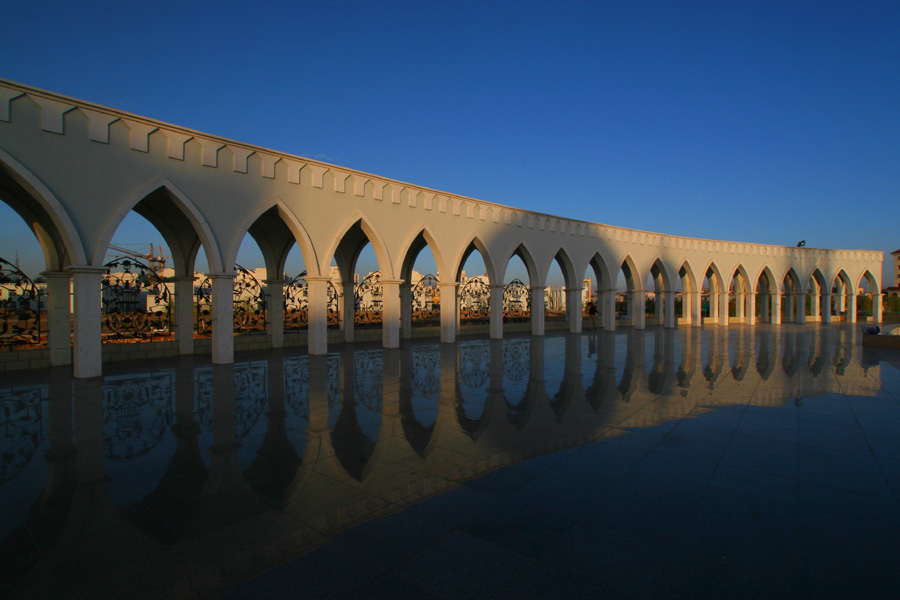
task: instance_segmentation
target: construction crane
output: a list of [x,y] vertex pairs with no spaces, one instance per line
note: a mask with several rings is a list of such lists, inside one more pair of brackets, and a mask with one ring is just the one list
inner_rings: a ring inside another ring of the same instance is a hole
[[150,252],[147,254],[143,254],[111,244],[108,248],[117,252],[134,258],[138,258],[146,260],[151,270],[156,273],[161,272],[165,267],[166,258],[171,258],[171,256],[164,256],[162,252],[164,248],[160,245],[156,254],[154,254],[154,247],[152,243],[150,245]]

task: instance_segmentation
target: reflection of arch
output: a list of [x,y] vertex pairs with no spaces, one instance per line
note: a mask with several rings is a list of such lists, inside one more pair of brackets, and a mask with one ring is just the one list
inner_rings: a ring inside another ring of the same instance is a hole
[[46,268],[50,270],[59,270],[73,264],[83,265],[87,263],[86,253],[73,222],[59,201],[47,187],[33,174],[4,150],[0,148],[0,188],[3,200],[25,220],[36,236],[43,252]]
[[206,219],[192,201],[176,186],[166,178],[158,178],[141,187],[125,201],[121,204],[118,212],[112,214],[105,229],[100,238],[91,264],[98,266],[102,265],[108,247],[118,227],[132,209],[148,220],[163,236],[173,253],[177,273],[190,274],[193,270],[193,261],[200,244],[204,246],[210,271],[215,272],[223,272],[227,264],[222,261],[220,249]]
[[[420,457],[426,458],[432,448],[429,443],[435,428],[435,420],[437,416],[437,406],[440,398],[441,388],[440,351],[438,346],[415,346],[401,354],[401,362],[399,396],[399,407],[402,428],[407,442]],[[421,408],[422,399],[427,399],[429,405],[425,407],[425,412],[432,412],[430,423],[421,422],[421,413],[417,415],[416,408]]]
[[456,406],[457,419],[461,428],[470,438],[477,441],[489,421],[491,370],[491,345],[484,341],[473,341],[459,344],[459,362],[456,392],[459,401]]
[[528,421],[533,405],[531,401],[532,393],[531,352],[532,340],[528,338],[503,339],[502,349],[503,355],[503,396],[506,407],[507,420],[520,431]]

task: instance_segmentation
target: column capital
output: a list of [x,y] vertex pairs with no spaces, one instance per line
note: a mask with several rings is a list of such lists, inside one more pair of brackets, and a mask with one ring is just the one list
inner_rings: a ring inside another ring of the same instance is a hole
[[270,279],[266,279],[262,282],[267,285],[275,285],[279,284],[283,285],[288,282],[287,281],[286,279],[282,278],[274,278]]
[[87,265],[70,265],[66,270],[73,274],[103,274],[107,272],[107,268],[103,267],[98,267]]
[[581,292],[585,289],[582,287],[566,287],[568,288],[564,288],[565,292]]
[[176,282],[193,282],[197,279],[193,276],[174,276],[168,278],[169,281]]
[[489,284],[490,289],[494,290],[497,289],[505,289],[506,286],[501,284]]
[[403,284],[405,280],[399,279],[380,279],[379,282],[380,283],[384,285],[391,285],[395,284],[398,285]]
[[235,273],[208,273],[206,276],[207,278],[212,280],[227,279],[233,280],[237,277]]
[[[317,281],[330,281],[332,280],[330,276],[307,276],[303,278],[308,282],[313,281],[319,282]],[[353,284],[351,280],[350,282],[342,282],[344,285],[348,283]]]
[[456,288],[461,284],[458,282],[440,282],[439,280],[438,285],[441,287],[452,287]]
[[608,288],[606,289],[598,290],[599,292],[606,293],[617,293],[618,291],[617,289],[613,288]]
[[38,274],[46,279],[71,279],[71,272],[65,271],[43,271]]

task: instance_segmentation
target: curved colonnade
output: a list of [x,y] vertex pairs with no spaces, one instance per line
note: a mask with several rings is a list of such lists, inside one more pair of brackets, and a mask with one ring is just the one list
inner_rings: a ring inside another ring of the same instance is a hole
[[[159,230],[171,250],[174,266],[174,328],[180,354],[194,353],[193,271],[201,247],[209,266],[213,363],[233,362],[232,299],[236,255],[248,232],[264,255],[267,273],[283,273],[288,254],[296,243],[302,253],[308,288],[308,351],[316,356],[327,352],[329,270],[334,261],[345,287],[351,284],[359,252],[370,243],[377,258],[383,293],[383,346],[393,349],[409,326],[411,272],[418,253],[428,245],[435,259],[441,293],[440,340],[454,342],[459,326],[457,288],[466,259],[475,250],[482,255],[490,288],[490,337],[503,337],[503,282],[509,260],[518,255],[526,266],[532,291],[543,290],[551,264],[557,262],[565,280],[568,329],[577,333],[582,327],[582,276],[591,268],[598,283],[601,322],[605,329],[614,330],[616,281],[620,272],[625,275],[632,326],[645,327],[646,282],[652,278],[661,325],[675,327],[675,290],[682,291],[682,323],[701,324],[701,285],[708,277],[712,318],[722,326],[734,319],[753,325],[758,319],[779,324],[783,312],[797,323],[806,322],[806,295],[813,294],[812,315],[827,323],[836,305],[854,321],[856,290],[864,280],[873,292],[873,319],[881,320],[880,282],[882,254],[874,251],[813,249],[684,238],[578,221],[462,197],[224,139],[0,79],[0,189],[3,198],[28,222],[42,246],[47,272],[50,362],[57,365],[72,362],[77,378],[101,374],[101,280],[105,256],[116,229],[129,212],[136,211]],[[532,334],[544,333],[544,293],[530,293]],[[267,330],[273,347],[283,344],[284,313],[272,309]],[[268,278],[269,307],[282,306],[284,279]],[[352,319],[344,319],[344,340],[353,341]],[[353,294],[343,294],[343,309],[353,314]],[[728,317],[732,289],[736,304],[736,316]],[[74,296],[71,316],[67,300],[70,281]]]

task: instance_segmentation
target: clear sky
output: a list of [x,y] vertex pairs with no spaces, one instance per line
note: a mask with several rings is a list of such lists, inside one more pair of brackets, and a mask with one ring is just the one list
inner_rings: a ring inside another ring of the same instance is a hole
[[[810,247],[866,248],[891,252],[900,245],[900,2],[638,2],[202,2],[44,2],[5,0],[0,28],[0,76],[9,79],[215,134],[471,197],[574,218],[677,235],[791,245],[804,238]],[[0,257],[29,247],[4,217]],[[258,259],[249,251],[241,258],[251,266]]]

